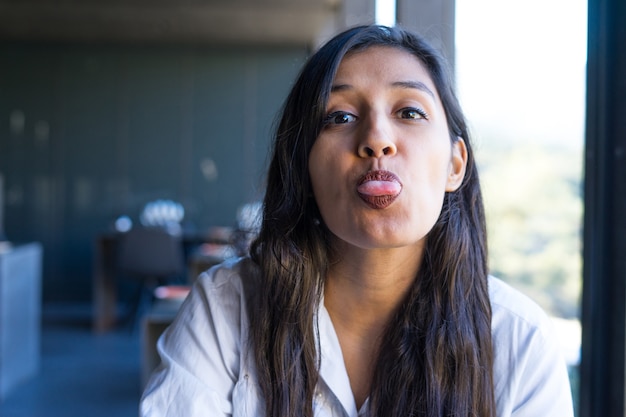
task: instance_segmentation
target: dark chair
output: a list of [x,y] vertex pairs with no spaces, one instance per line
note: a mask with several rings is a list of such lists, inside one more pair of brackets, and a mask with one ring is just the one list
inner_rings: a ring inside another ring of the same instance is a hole
[[152,302],[154,289],[161,285],[165,285],[184,276],[185,267],[182,240],[179,234],[172,233],[165,228],[159,227],[135,227],[121,235],[118,258],[118,266],[121,276],[134,280],[139,281],[139,288],[132,302],[130,314],[133,319],[133,329],[140,315]]

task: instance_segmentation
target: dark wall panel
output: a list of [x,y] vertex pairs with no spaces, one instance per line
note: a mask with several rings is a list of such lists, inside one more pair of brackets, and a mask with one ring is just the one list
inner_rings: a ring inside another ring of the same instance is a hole
[[13,241],[41,241],[44,246],[44,298],[48,300],[84,300],[90,298],[94,238],[107,230],[118,215],[127,214],[136,222],[143,205],[155,199],[171,199],[181,202],[186,210],[185,226],[201,232],[210,226],[234,226],[237,206],[262,197],[262,180],[274,118],[306,55],[306,50],[292,47],[226,49],[185,46],[141,46],[62,44],[6,43],[0,45],[0,174],[4,175],[5,203],[4,226],[7,237]]

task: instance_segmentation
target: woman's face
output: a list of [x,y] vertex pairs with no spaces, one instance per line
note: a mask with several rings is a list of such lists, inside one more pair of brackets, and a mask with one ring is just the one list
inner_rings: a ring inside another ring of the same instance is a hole
[[389,47],[371,47],[365,50],[347,55],[340,64],[327,105],[324,127],[313,145],[309,159],[309,169],[314,195],[323,220],[339,242],[365,249],[394,248],[412,246],[421,247],[425,237],[436,221],[441,211],[445,191],[455,191],[460,185],[464,175],[467,156],[464,142],[460,139],[453,144],[450,139],[445,113],[434,85],[426,68],[415,56],[401,49]]

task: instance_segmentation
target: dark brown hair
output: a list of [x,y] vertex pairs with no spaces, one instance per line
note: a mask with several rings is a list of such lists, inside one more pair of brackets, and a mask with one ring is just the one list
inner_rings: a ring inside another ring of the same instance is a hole
[[330,233],[320,219],[316,203],[312,195],[308,164],[310,150],[320,131],[332,82],[340,62],[346,54],[373,46],[387,46],[402,49],[414,55],[425,65],[436,87],[446,114],[451,140],[464,139],[468,152],[467,170],[462,185],[457,191],[446,193],[441,214],[428,236],[421,267],[412,287],[388,327],[382,343],[371,387],[369,406],[371,416],[473,416],[490,417],[495,415],[492,373],[491,311],[487,286],[487,256],[485,222],[479,182],[467,127],[444,59],[418,35],[401,29],[373,25],[353,28],[334,37],[307,61],[285,102],[273,145],[273,154],[268,173],[261,231],[251,248],[251,257],[259,266],[261,279],[260,288],[250,306],[251,332],[260,386],[263,392],[268,417],[312,416],[313,395],[318,378],[319,361],[315,319],[331,254]]

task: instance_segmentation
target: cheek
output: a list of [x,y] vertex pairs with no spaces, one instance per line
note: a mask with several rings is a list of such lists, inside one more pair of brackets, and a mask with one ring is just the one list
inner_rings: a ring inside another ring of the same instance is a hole
[[323,210],[323,206],[330,204],[340,198],[342,194],[342,191],[340,185],[341,171],[330,161],[326,161],[325,163],[310,167],[309,171],[311,184],[315,200],[317,203],[320,210]]
[[333,141],[321,137],[316,140],[313,146],[309,158],[309,173],[313,187],[316,192],[324,193],[331,190],[325,188],[336,188],[344,176],[347,169],[346,163],[345,150],[340,149],[336,146],[332,146]]
[[320,185],[324,180],[324,172],[322,168],[327,163],[322,156],[324,152],[321,152],[320,147],[316,142],[312,147],[308,162],[309,166],[308,167],[310,179],[314,193],[318,189]]
[[416,153],[421,156],[412,160],[411,166],[413,190],[412,197],[413,204],[420,207],[422,213],[428,213],[429,218],[433,216],[438,217],[441,210],[448,181],[448,177],[450,170],[450,152],[449,148],[443,147],[439,147],[426,152]]
[[324,148],[323,144],[318,139],[312,147],[309,159],[309,172],[312,189],[315,199],[319,207],[330,190],[328,186],[332,185],[330,180],[332,177],[331,170],[332,172],[333,163],[329,153]]

